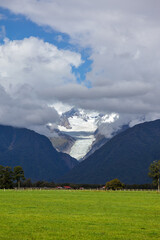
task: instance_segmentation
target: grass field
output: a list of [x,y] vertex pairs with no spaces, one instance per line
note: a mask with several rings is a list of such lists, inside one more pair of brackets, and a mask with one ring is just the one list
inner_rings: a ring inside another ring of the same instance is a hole
[[7,191],[0,190],[0,239],[3,240],[59,240],[107,240],[118,239],[129,240],[131,239],[136,240],[160,239],[160,195],[155,192],[123,192],[83,191],[51,190],[35,190],[23,191],[5,190]]

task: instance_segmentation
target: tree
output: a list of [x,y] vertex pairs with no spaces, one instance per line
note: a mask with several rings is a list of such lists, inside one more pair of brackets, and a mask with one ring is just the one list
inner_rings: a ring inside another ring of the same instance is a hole
[[123,189],[124,188],[124,184],[118,179],[114,179],[106,183],[105,188],[107,189],[116,190]]
[[148,172],[149,178],[150,176],[153,180],[153,183],[158,186],[158,191],[160,191],[160,160],[155,160],[157,161],[153,161],[153,164],[152,162],[149,168],[149,174]]
[[6,167],[0,165],[0,188],[7,188],[5,189],[13,188],[13,178],[14,180],[13,176],[13,172],[10,166],[9,168],[8,166]]
[[24,172],[21,166],[17,166],[15,167],[14,168],[14,177],[17,182],[17,184],[18,190],[20,188],[20,184],[21,180],[25,180],[24,173]]
[[24,187],[29,188],[33,186],[33,182],[32,184],[31,179],[25,179],[25,180],[21,185]]

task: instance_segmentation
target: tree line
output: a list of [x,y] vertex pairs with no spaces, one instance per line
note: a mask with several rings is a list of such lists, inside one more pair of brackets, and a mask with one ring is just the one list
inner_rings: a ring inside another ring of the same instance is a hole
[[139,187],[140,185],[142,190],[145,185],[146,188],[144,189],[153,189],[158,188],[158,193],[160,190],[160,160],[156,160],[151,163],[149,167],[149,171],[148,176],[152,178],[153,182],[152,185],[150,184],[136,185],[138,184],[130,185],[126,185],[122,183],[119,179],[114,179],[106,183],[105,188],[109,190],[114,190],[127,189],[139,189]]
[[[65,186],[69,186],[74,189],[79,189],[83,188],[88,189],[99,189],[105,186],[101,184],[69,184],[71,183],[56,184],[53,182],[42,181],[38,181],[34,183],[29,179],[25,180],[23,168],[20,166],[16,166],[12,169],[10,166],[5,167],[1,165],[0,166],[0,188],[10,189],[15,187],[20,188],[21,186],[25,188],[31,188],[29,187],[36,188],[55,188],[59,186],[63,187]],[[125,189],[154,189],[158,187],[158,191],[160,191],[160,160],[157,160],[150,164],[148,176],[153,179],[153,183],[151,184],[142,184],[126,185],[122,183],[119,179],[114,179],[106,183],[105,188],[109,190],[110,189],[114,190]]]
[[15,166],[13,170],[12,169],[12,168],[8,166],[4,167],[5,166],[0,165],[0,188],[11,189],[13,188],[15,184],[16,184],[18,188],[20,188],[20,184],[22,180],[25,180],[24,173],[24,172],[21,166]]

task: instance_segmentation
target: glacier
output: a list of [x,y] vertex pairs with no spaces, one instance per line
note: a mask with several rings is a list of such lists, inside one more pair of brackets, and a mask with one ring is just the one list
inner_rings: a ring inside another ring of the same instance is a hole
[[70,152],[70,156],[71,156],[77,159],[77,160],[81,160],[88,152],[89,151],[92,144],[95,139],[94,135],[93,134],[91,135],[86,136],[84,135],[80,135],[75,142],[75,143],[72,147]]

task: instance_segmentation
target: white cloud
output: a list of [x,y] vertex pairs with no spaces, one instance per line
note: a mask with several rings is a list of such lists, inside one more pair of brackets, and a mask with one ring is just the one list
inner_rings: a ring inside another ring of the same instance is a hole
[[[7,124],[17,126],[24,126],[32,128],[39,126],[42,126],[50,122],[55,122],[58,118],[58,114],[54,108],[49,105],[49,102],[53,102],[55,89],[60,86],[67,85],[68,82],[75,84],[76,80],[75,76],[72,73],[72,65],[76,67],[81,64],[81,57],[79,54],[69,51],[63,50],[59,50],[53,45],[45,42],[36,38],[31,37],[23,40],[15,41],[5,40],[5,44],[0,45],[0,82],[1,86],[0,103],[0,124]],[[50,92],[50,97],[46,99],[45,93]]]
[[71,82],[76,82],[75,76],[72,73],[72,65],[78,67],[81,63],[81,56],[78,54],[70,51],[64,50],[59,50],[53,45],[33,37],[32,37],[21,40],[10,41],[6,39],[5,44],[0,46],[0,51],[1,55],[0,62],[0,76],[1,84],[10,92],[15,92],[20,86],[24,84],[28,85],[33,88],[38,92],[42,89],[45,91],[46,89],[50,89],[56,86],[61,86],[66,83]]

